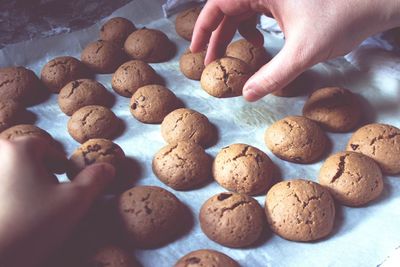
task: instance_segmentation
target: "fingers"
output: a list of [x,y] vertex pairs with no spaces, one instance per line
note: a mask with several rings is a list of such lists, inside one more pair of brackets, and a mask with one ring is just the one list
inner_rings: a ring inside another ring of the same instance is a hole
[[205,48],[210,39],[212,32],[217,29],[224,17],[224,15],[217,5],[216,6],[215,1],[209,1],[204,7],[197,20],[195,26],[190,47],[191,52],[195,53],[199,52]]
[[237,22],[233,19],[229,17],[225,16],[221,23],[216,30],[212,33],[207,52],[205,60],[205,65],[207,65],[216,59],[222,57],[225,53],[226,47],[231,41],[237,29]]
[[70,184],[68,184],[72,189],[79,194],[78,198],[84,197],[87,203],[91,204],[106,188],[115,178],[115,170],[113,166],[109,164],[105,163],[101,163],[97,164],[94,164],[87,167],[78,174]]
[[248,101],[255,101],[272,92],[283,88],[309,67],[311,66],[311,60],[303,53],[299,46],[290,44],[286,44],[283,48],[270,62],[265,65],[248,80],[243,89],[243,96]]
[[244,38],[255,46],[258,47],[263,46],[264,40],[263,36],[259,30],[258,31],[256,27],[258,20],[258,16],[251,16],[250,18],[246,20],[241,22],[238,28],[239,32]]

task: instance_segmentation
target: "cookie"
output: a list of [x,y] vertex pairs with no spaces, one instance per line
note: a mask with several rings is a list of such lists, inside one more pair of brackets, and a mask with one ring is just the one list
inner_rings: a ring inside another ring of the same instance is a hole
[[270,228],[278,235],[288,240],[305,242],[317,240],[325,237],[330,234],[333,228],[335,215],[335,208],[333,199],[328,190],[320,185],[311,181],[296,179],[297,180],[285,181],[275,184],[267,193],[265,205],[265,211]]
[[202,73],[205,68],[204,62],[206,54],[206,50],[196,53],[191,53],[189,49],[187,49],[180,59],[179,64],[181,72],[188,78],[194,80],[200,80],[201,78]]
[[202,147],[192,142],[183,141],[175,144],[171,144],[164,147],[155,154],[152,164],[153,172],[163,183],[176,190],[188,190],[193,189],[211,178],[211,159]]
[[79,109],[85,106],[92,105],[108,106],[110,103],[110,95],[105,87],[97,81],[88,79],[79,79],[71,82],[64,86],[61,90],[58,97],[58,103],[60,108],[66,115],[70,116]]
[[137,59],[142,60],[149,63],[155,63],[162,62],[168,60],[172,56],[173,50],[173,45],[169,39],[166,34],[158,30],[152,29],[143,28],[133,32],[128,37],[125,42],[124,47],[125,52],[133,59]]
[[123,63],[126,58],[125,54],[121,47],[114,43],[110,41],[99,40],[88,44],[84,49],[81,54],[81,60],[91,71],[95,73],[106,74],[112,73]]
[[124,152],[121,147],[109,140],[105,139],[90,139],[77,148],[70,158],[69,163],[68,177],[71,179],[72,178],[86,167],[92,164],[99,163],[108,163],[114,166],[114,167],[118,173],[121,169],[125,158]]
[[202,250],[197,250],[189,253],[180,259],[173,267],[204,267],[208,266],[217,267],[241,267],[238,263],[227,255],[217,251],[208,249],[200,249]]
[[140,265],[137,265],[129,253],[125,250],[118,246],[112,245],[108,245],[100,248],[94,253],[88,261],[88,266],[93,267],[137,267]]
[[175,21],[175,29],[177,34],[186,40],[191,41],[193,32],[195,25],[195,24],[200,13],[202,8],[200,7],[195,7],[183,11],[178,14]]
[[265,216],[261,207],[256,200],[244,194],[230,193],[220,193],[210,198],[202,205],[199,216],[201,229],[210,239],[224,246],[236,248],[248,247],[256,242],[261,237],[265,224]]
[[7,129],[16,124],[22,119],[22,115],[24,111],[24,109],[22,105],[12,100],[1,100],[0,103],[0,132],[1,132]]
[[222,149],[217,155],[214,161],[212,171],[214,179],[223,187],[227,190],[250,195],[257,195],[266,192],[272,181],[275,173],[275,168],[269,157],[262,151],[252,146],[244,144],[233,144]]
[[353,93],[346,89],[337,87],[326,87],[313,92],[305,104],[303,110],[303,116],[304,116],[318,123],[323,128],[329,131],[336,132],[347,132],[355,128],[360,121],[361,113],[361,108],[360,103],[356,96]]
[[110,19],[101,27],[100,32],[100,39],[102,40],[109,41],[113,42],[121,47],[123,47],[123,45],[126,39],[132,32],[136,30],[136,28],[134,24],[129,20],[125,18],[119,17],[115,17],[111,19]]
[[153,68],[148,64],[142,61],[138,60],[133,60],[125,63],[118,68],[114,74],[112,78],[112,87],[116,93],[122,96],[127,97],[131,97],[135,93],[137,89],[143,86],[151,84],[159,84],[159,78]]
[[375,160],[379,165],[384,173],[389,174],[396,174],[400,173],[400,129],[390,125],[375,123],[361,127],[353,134],[348,142],[346,150],[351,151],[358,152],[368,156]]
[[267,52],[263,46],[257,47],[251,43],[244,39],[240,39],[228,45],[226,52],[226,56],[236,58],[241,60],[248,64],[251,68],[253,72],[257,71],[271,59]]
[[75,140],[80,143],[84,143],[90,139],[99,138],[110,139],[114,138],[119,129],[119,123],[118,119],[113,112],[109,109],[105,107],[93,105],[86,106],[81,108],[74,113],[68,122],[68,131],[71,136]]
[[57,93],[68,83],[75,80],[88,77],[88,73],[86,68],[82,62],[77,59],[73,57],[67,56],[58,57],[51,60],[44,66],[41,72],[41,79],[44,85],[53,93]]
[[224,58],[218,59],[207,65],[203,72],[201,76],[201,85],[204,90],[209,94],[215,97],[221,98],[234,97],[242,95],[242,91],[243,87],[246,82],[250,77],[252,72],[250,67],[246,63],[239,59],[226,57]]
[[153,248],[164,244],[171,241],[179,232],[182,227],[183,205],[173,194],[166,190],[155,186],[137,186],[121,194],[118,203],[118,208],[122,224],[130,240],[134,242],[137,247],[144,248]]
[[25,104],[31,104],[33,99],[34,99],[40,90],[40,82],[34,72],[30,70],[20,66],[18,67],[10,67],[0,68],[0,99],[3,101],[13,100]]
[[271,151],[274,154],[281,159],[297,163],[311,163],[316,161],[321,157],[325,150],[327,145],[327,138],[325,134],[317,124],[311,120],[300,116],[289,116],[272,124],[265,132],[265,142],[267,146]]
[[195,143],[199,144],[203,146],[208,146],[215,138],[215,131],[213,125],[209,121],[207,117],[200,113],[196,111],[189,109],[185,108],[181,108],[173,111],[166,116],[163,121],[161,125],[161,133],[164,139],[168,143],[176,143],[182,141],[191,141]]
[[156,85],[147,85],[139,88],[133,95],[131,99],[130,106],[130,111],[133,116],[138,120],[144,123],[161,123],[166,115],[177,108],[179,104],[176,95],[166,87],[160,85]]
[[50,134],[44,130],[34,125],[26,124],[20,124],[9,128],[4,131],[0,133],[0,138],[6,139],[9,140],[13,140],[20,137],[37,137],[42,138],[49,141],[51,143],[55,142],[54,141]]
[[325,161],[320,170],[319,177],[319,182],[328,189],[334,198],[344,205],[351,206],[362,206],[374,200],[379,197],[383,190],[383,182],[381,170],[374,160],[360,153],[354,152],[340,152],[330,156],[326,161]]

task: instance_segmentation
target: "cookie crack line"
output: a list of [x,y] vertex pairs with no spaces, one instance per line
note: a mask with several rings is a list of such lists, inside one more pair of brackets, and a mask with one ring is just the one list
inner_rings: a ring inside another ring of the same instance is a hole
[[8,79],[6,80],[0,84],[0,87],[4,87],[2,86],[6,85],[10,83],[12,83],[16,80],[14,79]]
[[54,67],[60,65],[61,65],[65,68],[64,64],[65,65],[68,64],[68,60],[64,60],[62,61],[57,61],[53,62],[48,66],[50,67]]
[[93,110],[91,110],[86,114],[85,115],[82,119],[81,121],[83,126],[86,125],[87,122],[86,121],[89,116],[95,111]]
[[371,141],[370,144],[371,146],[375,144],[375,142],[376,142],[380,140],[387,139],[391,139],[397,136],[400,136],[400,133],[393,133],[391,134],[390,134],[386,136],[383,134],[379,135],[378,137],[374,137]]
[[230,207],[222,208],[221,211],[220,218],[223,217],[224,213],[228,211],[232,211],[237,208],[241,206],[247,205],[251,205],[251,202],[249,201],[240,201],[234,204]]
[[229,75],[225,67],[222,63],[221,60],[218,60],[216,61],[219,66],[221,69],[223,73],[223,81],[228,90],[228,91],[233,92],[233,90],[228,84]]
[[166,156],[173,152],[178,146],[178,144],[176,144],[167,151],[163,153],[163,156]]
[[241,157],[246,157],[247,155],[247,153],[250,148],[250,146],[245,146],[241,152],[239,154],[232,158],[232,161],[234,161]]
[[348,154],[343,155],[345,156],[340,156],[339,161],[338,168],[336,173],[331,179],[330,183],[333,183],[343,175],[345,168],[345,159],[350,155]]
[[83,83],[83,81],[79,81],[77,80],[72,82],[72,86],[70,91],[68,95],[65,97],[68,98],[73,94],[74,94],[75,90]]
[[101,43],[100,44],[97,48],[95,52],[95,54],[98,54],[101,49],[102,49],[104,45]]

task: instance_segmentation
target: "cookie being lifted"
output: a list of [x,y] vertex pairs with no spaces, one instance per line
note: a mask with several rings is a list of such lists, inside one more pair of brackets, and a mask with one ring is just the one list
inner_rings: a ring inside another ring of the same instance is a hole
[[222,98],[234,97],[242,95],[243,86],[250,77],[252,73],[250,66],[240,59],[227,57],[225,58],[218,59],[207,65],[203,72],[201,76],[201,85],[204,90],[209,94],[215,97]]
[[226,56],[240,59],[248,64],[254,72],[258,71],[258,70],[271,59],[267,52],[263,46],[255,46],[248,41],[244,39],[240,39],[228,45],[226,52]]

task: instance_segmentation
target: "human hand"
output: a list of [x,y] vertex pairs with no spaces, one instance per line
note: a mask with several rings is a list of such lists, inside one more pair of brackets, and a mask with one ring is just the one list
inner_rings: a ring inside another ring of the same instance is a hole
[[48,141],[40,138],[21,138],[13,141],[0,140],[0,161],[2,165],[0,169],[0,266],[14,267],[25,266],[36,266],[47,257],[66,239],[97,197],[113,179],[115,174],[114,168],[108,164],[95,164],[88,167],[78,174],[71,183],[60,184],[53,172],[62,173],[65,169],[67,159],[63,154],[50,145]]
[[209,43],[205,61],[206,65],[215,59],[223,55],[227,46],[232,39],[237,29],[243,37],[257,46],[263,45],[263,36],[255,27],[255,22],[254,18],[257,13],[263,13],[276,19],[285,36],[285,44],[280,52],[249,79],[243,89],[243,95],[249,101],[255,101],[269,93],[283,88],[303,72],[315,64],[346,54],[369,36],[394,27],[400,25],[400,1],[396,0],[383,1],[379,0],[325,0],[263,0],[259,1],[247,0],[209,0],[203,9],[196,23],[190,48],[192,52],[198,52]]

